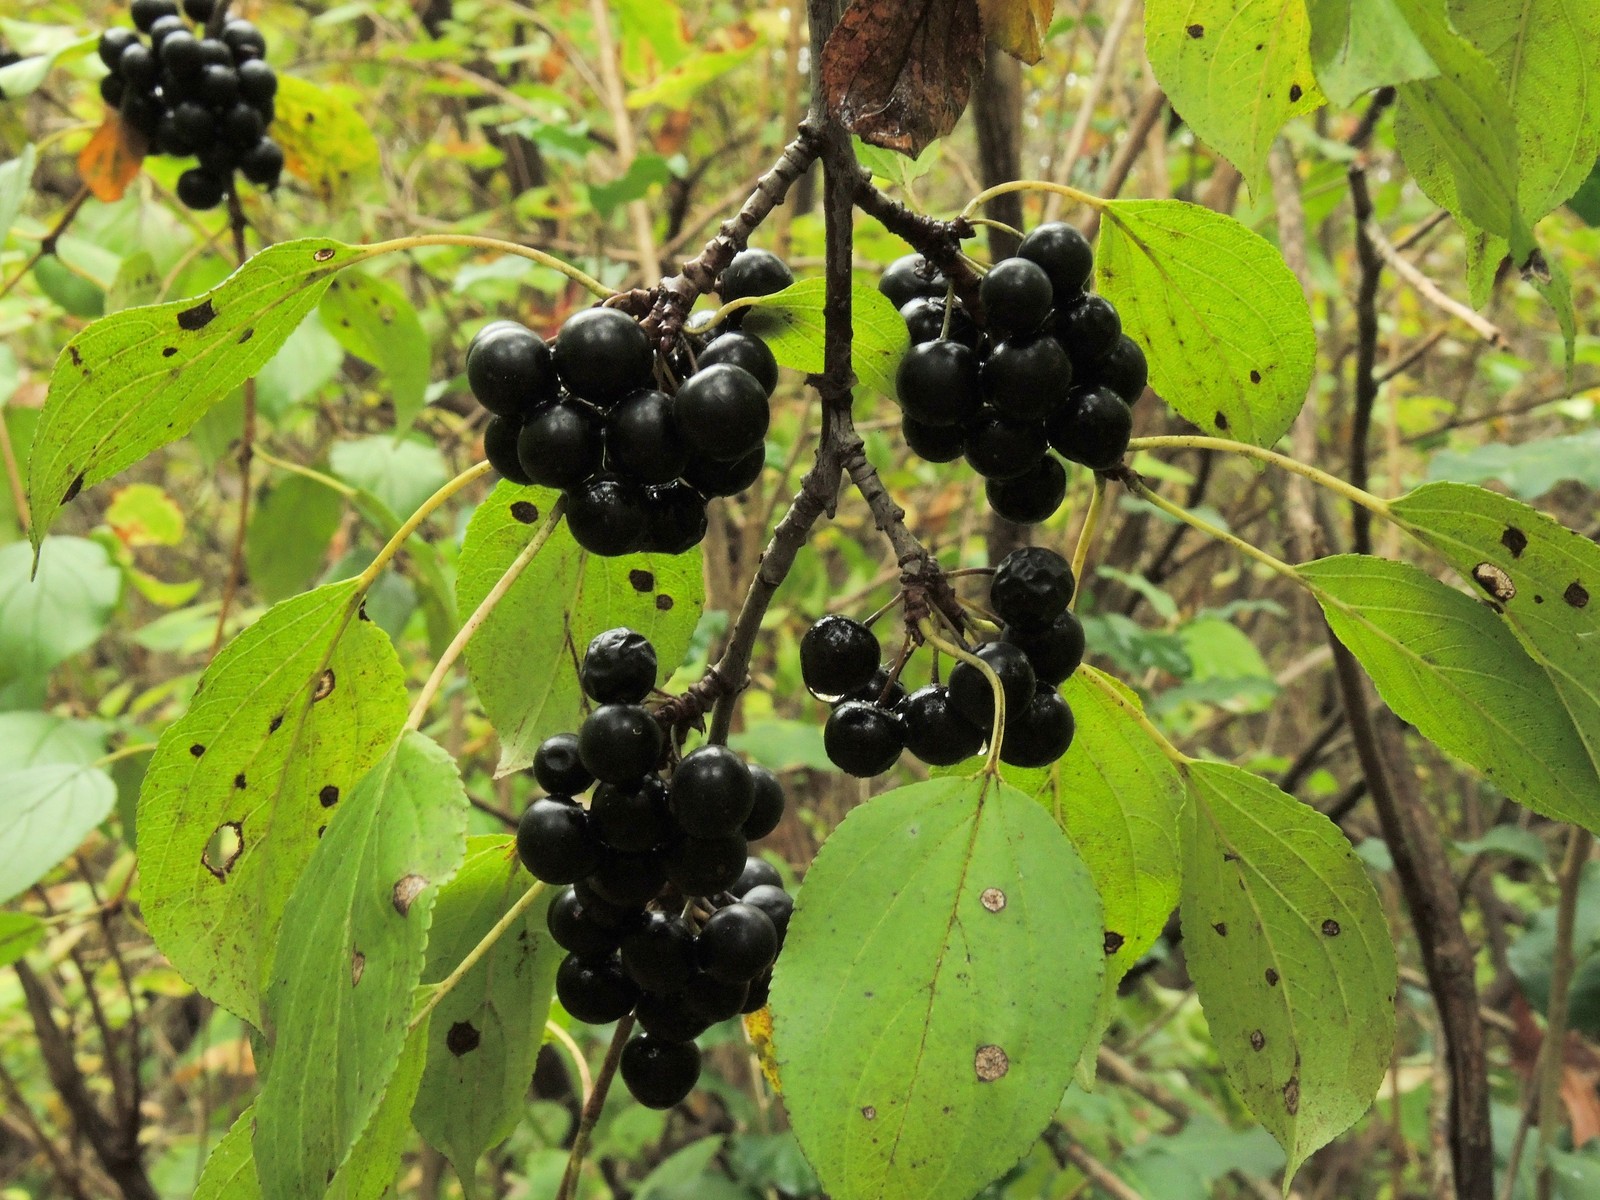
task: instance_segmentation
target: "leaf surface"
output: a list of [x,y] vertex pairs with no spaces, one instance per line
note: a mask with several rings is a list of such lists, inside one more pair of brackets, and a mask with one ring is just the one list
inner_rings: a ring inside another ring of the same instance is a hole
[[[777,293],[757,299],[747,311],[745,329],[766,341],[780,365],[809,373],[821,373],[825,368],[825,328],[824,309],[826,281],[820,277],[801,280]],[[859,381],[891,399],[896,395],[895,374],[910,343],[905,321],[876,287],[863,283],[852,283],[852,367]]]

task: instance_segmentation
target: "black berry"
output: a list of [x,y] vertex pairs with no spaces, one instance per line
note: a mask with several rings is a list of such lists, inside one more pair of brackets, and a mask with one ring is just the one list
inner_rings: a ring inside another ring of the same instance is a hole
[[1076,582],[1070,563],[1058,553],[1045,547],[1027,546],[1011,552],[997,566],[990,582],[990,605],[1003,622],[1021,627],[1045,628],[1067,610],[1075,592]]
[[989,479],[985,487],[986,497],[992,510],[1003,518],[1018,524],[1036,524],[1047,519],[1057,511],[1065,497],[1067,482],[1066,470],[1056,458],[1046,454],[1028,473],[1013,479]]
[[515,484],[526,486],[533,484],[533,480],[522,467],[518,452],[518,446],[521,427],[517,422],[501,417],[491,417],[484,427],[483,438],[485,456],[493,468],[503,477]]
[[620,946],[621,931],[597,924],[590,915],[589,909],[579,897],[575,889],[569,887],[558,894],[547,909],[547,927],[552,937],[559,946],[575,955],[597,958],[611,954]]
[[769,398],[775,389],[779,378],[778,364],[772,351],[763,340],[753,335],[737,331],[729,331],[713,339],[698,356],[698,364],[701,368],[724,363],[742,368],[759,381]]
[[1123,459],[1132,433],[1132,415],[1129,406],[1116,393],[1104,388],[1074,391],[1073,400],[1046,424],[1050,444],[1069,459],[1096,470],[1110,469]]
[[247,59],[236,66],[239,97],[252,105],[264,104],[271,101],[276,94],[278,83],[275,72],[265,62],[258,59]]
[[782,879],[775,867],[764,859],[756,856],[749,856],[739,877],[728,890],[735,896],[742,898],[753,888],[764,884],[781,887]]
[[748,856],[748,842],[741,834],[733,833],[711,838],[682,837],[669,844],[664,856],[668,879],[682,894],[696,896],[713,896],[728,889],[739,877]]
[[620,956],[624,970],[640,987],[649,992],[669,993],[679,991],[688,983],[696,964],[696,938],[693,930],[682,917],[656,912],[647,915],[645,923],[622,938]]
[[198,24],[202,24],[209,20],[215,9],[215,0],[183,0],[183,10],[187,16]]
[[757,884],[741,896],[743,902],[764,912],[772,923],[777,933],[780,947],[784,939],[794,908],[793,899],[779,884]]
[[238,168],[248,181],[259,186],[271,188],[278,184],[284,165],[284,155],[280,146],[269,138],[263,137],[239,158]]
[[600,704],[637,704],[646,698],[655,685],[658,669],[656,652],[647,638],[631,629],[617,628],[597,634],[588,644],[580,669],[580,682],[586,694]]
[[1014,420],[985,407],[965,428],[965,456],[969,465],[987,479],[1014,479],[1030,471],[1045,454],[1047,446],[1044,423]]
[[920,296],[907,303],[900,311],[913,346],[943,338],[976,349],[981,342],[981,334],[968,312],[958,302],[949,313],[948,329],[946,329],[946,304],[942,294],[937,297]]
[[746,983],[728,983],[717,979],[702,971],[697,971],[685,989],[684,997],[692,1011],[700,1015],[709,1025],[730,1019],[740,1014],[747,1000],[749,987]]
[[563,1007],[577,1020],[590,1024],[606,1024],[620,1019],[631,1011],[639,996],[639,989],[625,974],[616,956],[594,958],[569,955],[559,966],[556,975],[556,994]]
[[[999,678],[1005,698],[1008,713],[1021,709],[1032,697],[1036,687],[1036,678],[1025,654],[1015,646],[1004,642],[992,642],[978,648],[974,653],[992,669]],[[963,660],[956,663],[949,674],[948,687],[951,706],[970,723],[984,730],[991,729],[994,718],[994,695],[987,676],[976,666]]]
[[642,389],[627,396],[616,405],[607,417],[606,449],[612,469],[637,482],[649,484],[663,484],[676,479],[687,465],[688,451],[673,422],[673,402],[665,393],[651,389]]
[[595,778],[583,765],[579,751],[578,736],[566,731],[547,737],[536,749],[532,764],[532,771],[538,784],[552,794],[575,796],[585,791],[595,782]]
[[103,64],[114,73],[118,69],[122,55],[130,45],[139,44],[139,40],[134,30],[124,27],[114,27],[106,30],[101,34],[98,45],[98,54]]
[[639,1027],[647,1034],[664,1042],[689,1043],[707,1030],[711,1023],[694,1008],[685,993],[662,994],[646,991],[636,1004],[634,1014]]
[[957,342],[945,340],[928,342],[912,346],[902,359],[896,375],[897,397],[905,415],[925,424],[941,426],[964,422],[977,413],[982,400],[979,361],[971,348]]
[[746,765],[739,755],[723,746],[712,744],[698,748],[683,758],[672,774],[669,795],[669,807],[680,827],[692,838],[718,837],[739,831],[754,806],[754,782]]
[[1010,258],[997,263],[984,277],[980,286],[980,296],[985,316],[990,328],[1006,335],[1026,334],[1038,329],[1048,318],[1054,301],[1050,278],[1038,264],[1023,258]]
[[902,418],[902,435],[908,447],[919,457],[929,462],[940,463],[950,462],[962,457],[966,447],[965,431],[962,425],[938,426],[919,421],[908,415]]
[[701,542],[707,533],[708,525],[705,501],[701,494],[687,482],[678,480],[666,484],[646,487],[644,496],[645,534],[639,550],[646,553],[682,554]]
[[1121,324],[1116,309],[1100,295],[1087,295],[1057,312],[1055,331],[1072,361],[1074,368],[1087,374],[1091,372],[1095,363],[1115,347],[1121,334]]
[[186,171],[179,177],[176,190],[180,201],[191,209],[203,211],[216,207],[222,200],[226,190],[226,180],[199,168],[193,168]]
[[1021,335],[1001,342],[993,348],[982,366],[981,377],[983,399],[1004,416],[1027,421],[1042,420],[1066,403],[1072,379],[1072,364],[1058,341],[1047,333]]
[[1134,340],[1123,333],[1110,351],[1095,363],[1091,369],[1090,385],[1111,389],[1131,406],[1140,399],[1148,383],[1148,365],[1144,351]]
[[542,486],[566,489],[574,488],[588,480],[600,469],[605,443],[601,420],[591,407],[574,400],[558,400],[534,411],[522,425],[517,444],[517,454],[523,472],[529,480]]
[[653,770],[665,747],[665,738],[660,726],[647,710],[636,705],[607,704],[595,709],[584,721],[578,733],[580,755],[584,766],[597,779],[607,783],[627,784]]
[[754,802],[750,815],[746,818],[741,831],[746,839],[755,840],[765,837],[775,829],[781,820],[785,807],[785,797],[781,783],[772,771],[757,764],[748,764],[753,784]]
[[788,287],[794,282],[793,274],[784,262],[768,250],[749,248],[735,255],[723,272],[719,282],[718,293],[724,302],[742,298],[771,295]]
[[848,694],[843,698],[876,705],[888,709],[894,709],[907,697],[907,691],[887,666],[880,666],[869,681],[861,687]]
[[526,419],[541,405],[556,399],[558,384],[549,348],[540,336],[526,327],[511,321],[495,321],[479,331],[470,343],[466,358],[466,373],[469,387],[480,404],[493,413],[520,420]]
[[878,289],[897,309],[901,309],[918,297],[944,296],[948,288],[948,280],[920,254],[910,254],[897,259],[888,266],[879,278]]
[[594,307],[576,312],[561,326],[552,354],[561,381],[575,394],[598,405],[608,406],[632,391],[651,385],[654,356],[648,337],[629,315],[615,308]]
[[225,23],[220,40],[230,49],[236,62],[241,63],[248,60],[264,58],[266,53],[266,42],[262,34],[251,22],[236,18],[231,18]]
[[676,833],[667,805],[666,786],[652,774],[632,785],[602,784],[597,787],[589,808],[590,826],[597,837],[607,846],[615,850],[635,853],[650,850],[668,841]]
[[1043,767],[1057,761],[1070,746],[1075,726],[1070,708],[1062,697],[1050,686],[1042,685],[1028,703],[1008,716],[1000,751],[1002,762],[1021,767]]
[[929,685],[911,694],[897,708],[904,727],[905,746],[916,758],[929,765],[954,765],[978,753],[988,736],[988,729],[981,729],[958,713],[951,704],[948,689],[940,685]]
[[714,978],[727,983],[748,982],[772,964],[778,949],[777,932],[770,918],[759,908],[739,901],[718,910],[706,922],[695,941],[696,958],[702,970]]
[[624,1046],[620,1059],[620,1073],[629,1091],[640,1104],[656,1110],[670,1109],[686,1098],[693,1089],[699,1077],[701,1066],[700,1051],[693,1041],[681,1042],[664,1041],[645,1032],[634,1037]]
[[639,907],[654,899],[668,880],[659,854],[652,852],[626,852],[603,848],[598,866],[583,878],[600,898],[620,907]]
[[1085,637],[1082,625],[1071,612],[1064,612],[1043,630],[1006,626],[1001,639],[1015,645],[1026,654],[1040,684],[1059,685],[1075,672],[1082,661],[1085,650]]
[[687,379],[674,397],[673,417],[680,436],[694,454],[722,462],[738,460],[761,446],[769,425],[770,411],[766,392],[757,378],[740,367],[727,363],[719,363],[704,368]]
[[813,694],[825,700],[843,696],[867,684],[879,666],[881,652],[876,638],[867,626],[843,615],[831,614],[821,618],[806,631],[800,643],[800,659],[803,682]]
[[647,528],[642,489],[612,476],[597,476],[568,493],[567,522],[569,532],[581,547],[600,556],[613,557],[633,552],[642,542]]
[[758,480],[765,465],[765,446],[760,444],[738,459],[726,462],[698,456],[691,457],[690,463],[684,470],[682,478],[705,497],[734,496],[746,490]]
[[600,862],[601,848],[589,827],[587,813],[569,799],[545,797],[534,801],[522,814],[517,827],[517,845],[520,858],[530,874],[547,883],[571,883],[590,874]]
[[1064,222],[1049,222],[1036,227],[1019,244],[1018,255],[1035,263],[1045,271],[1051,282],[1055,304],[1059,307],[1081,295],[1085,289],[1093,267],[1093,254],[1089,243],[1076,228]]
[[166,17],[176,18],[179,10],[175,0],[132,0],[130,7],[130,14],[136,28],[141,31],[149,33],[157,20]]
[[904,745],[903,727],[898,717],[875,705],[857,701],[847,701],[833,710],[824,727],[824,748],[831,762],[847,774],[862,778],[876,776],[890,769],[898,759]]

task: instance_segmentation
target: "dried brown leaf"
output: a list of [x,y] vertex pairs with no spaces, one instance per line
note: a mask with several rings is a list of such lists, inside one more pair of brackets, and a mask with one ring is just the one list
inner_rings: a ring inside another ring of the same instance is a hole
[[78,161],[79,174],[95,199],[109,203],[121,199],[130,183],[138,174],[146,149],[144,138],[130,126],[124,125],[117,110],[108,109],[104,121],[81,152]]

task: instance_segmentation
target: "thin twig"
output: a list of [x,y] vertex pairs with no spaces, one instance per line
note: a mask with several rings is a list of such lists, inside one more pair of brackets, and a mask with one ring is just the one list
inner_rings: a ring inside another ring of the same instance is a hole
[[1443,312],[1465,323],[1492,346],[1503,349],[1508,343],[1505,335],[1494,323],[1483,317],[1468,306],[1447,295],[1442,288],[1396,250],[1389,242],[1375,220],[1369,219],[1364,223],[1362,232],[1380,258],[1386,263],[1421,296]]
[[[632,165],[636,157],[635,136],[617,63],[617,49],[611,30],[606,0],[590,0],[591,25],[594,33],[604,100],[612,118],[618,160],[624,174]],[[641,271],[646,285],[655,285],[660,279],[659,257],[654,238],[649,207],[641,197],[629,202],[627,209],[634,236]]]
[[[1061,182],[1066,182],[1076,161],[1083,151],[1095,112],[1110,80],[1122,39],[1133,17],[1142,7],[1140,0],[1122,0],[1106,28],[1098,53],[1094,69],[1058,162],[1051,165],[1051,177]],[[1062,199],[1059,193],[1048,195],[1044,203],[1043,220],[1052,221],[1058,217]]]
[[[237,458],[241,479],[238,520],[231,550],[228,571],[225,578],[210,655],[215,656],[222,645],[231,608],[243,579],[245,547],[251,500],[251,469],[257,417],[257,395],[255,377],[244,381],[242,430]],[[245,236],[247,223],[237,191],[230,186],[228,194],[231,233],[236,257],[241,267],[247,256]]]
[[581,1111],[579,1124],[564,1173],[555,1200],[572,1200],[576,1193],[578,1179],[594,1128],[598,1121],[620,1061],[621,1053],[633,1029],[634,1019],[630,1013],[618,1022],[604,1061]]
[[1554,1182],[1548,1150],[1555,1144],[1556,1129],[1560,1121],[1561,1084],[1564,1071],[1571,984],[1575,970],[1574,929],[1579,887],[1593,844],[1593,833],[1576,825],[1570,829],[1561,871],[1546,1027],[1538,1065],[1538,1122],[1541,1150],[1535,1200],[1550,1200]]

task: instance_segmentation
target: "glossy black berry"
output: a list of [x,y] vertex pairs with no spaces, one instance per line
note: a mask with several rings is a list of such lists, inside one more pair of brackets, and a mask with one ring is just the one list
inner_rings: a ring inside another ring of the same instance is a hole
[[1045,271],[1051,283],[1055,302],[1059,307],[1082,294],[1093,270],[1093,253],[1090,244],[1076,228],[1064,222],[1049,222],[1036,227],[1019,244],[1018,255],[1035,263]]
[[519,855],[528,872],[546,883],[571,883],[590,874],[600,862],[601,848],[589,827],[587,813],[569,799],[545,797],[535,800],[524,812],[519,820],[516,837]]
[[562,383],[575,394],[598,405],[608,406],[637,389],[651,386],[654,357],[649,338],[632,318],[616,308],[594,307],[575,312],[561,327],[553,351],[554,362]]
[[108,107],[116,108],[121,105],[126,86],[122,76],[115,74],[111,74],[103,77],[100,82],[99,89],[102,99]]
[[755,840],[765,837],[775,829],[781,820],[785,807],[785,797],[781,782],[773,772],[765,767],[751,763],[749,767],[753,785],[754,802],[750,815],[746,818],[741,831],[746,839]]
[[1047,333],[1012,337],[993,347],[981,370],[982,397],[987,403],[1004,416],[1025,421],[1042,420],[1066,403],[1072,379],[1072,364],[1058,341]]
[[754,804],[754,782],[747,766],[738,754],[721,745],[711,744],[699,748],[684,757],[672,773],[669,796],[669,807],[679,826],[692,838],[713,838],[740,831]]
[[152,51],[145,45],[136,42],[128,45],[122,52],[119,61],[118,72],[127,87],[143,91],[154,85],[159,75],[159,63]]
[[222,139],[212,137],[195,152],[201,168],[216,174],[225,175],[234,170],[241,155],[232,144]]
[[682,917],[655,912],[648,914],[644,923],[622,939],[620,956],[624,971],[645,991],[668,993],[680,991],[688,982],[696,966],[696,939],[694,931]]
[[636,482],[650,484],[663,484],[678,478],[688,464],[689,450],[679,433],[673,418],[674,402],[665,393],[651,389],[641,389],[620,400],[606,418],[606,446],[610,468]]
[[257,143],[265,131],[265,122],[259,111],[246,102],[241,101],[229,107],[221,116],[221,125],[224,137],[243,151]]
[[1047,447],[1044,424],[1036,421],[1017,421],[986,407],[965,426],[965,458],[971,467],[986,479],[1013,479],[1028,473],[1045,454]]
[[221,40],[232,52],[236,62],[265,58],[266,42],[262,34],[251,22],[233,17],[227,21],[221,34]]
[[800,642],[800,661],[803,681],[808,689],[819,698],[830,700],[847,694],[867,684],[879,667],[881,652],[877,639],[870,629],[859,621],[837,614],[829,614],[821,618],[806,631]]
[[[187,156],[194,153],[198,144],[197,137],[205,137],[209,129],[209,115],[197,105],[185,103],[161,114],[156,131],[156,147],[164,154],[175,156]],[[226,178],[226,174],[212,172],[201,166],[198,172],[202,175],[211,175],[220,185]],[[191,111],[200,113],[202,124],[198,132],[193,131],[192,122],[188,115]],[[184,200],[191,208],[196,206],[189,201]],[[184,196],[180,190],[180,200]]]
[[547,792],[558,795],[575,796],[587,790],[596,780],[582,763],[576,733],[564,732],[547,737],[536,749],[531,768],[536,780]]
[[558,383],[549,348],[539,334],[513,321],[494,321],[477,332],[469,346],[466,358],[466,373],[469,386],[478,402],[492,413],[523,420],[544,404],[557,399]]
[[264,104],[274,99],[278,84],[276,73],[264,61],[257,59],[248,59],[236,66],[239,97],[252,105]]
[[691,1042],[710,1027],[711,1023],[692,1006],[687,996],[681,991],[665,994],[646,991],[636,1004],[634,1014],[638,1025],[646,1033],[665,1042],[686,1043]]
[[748,856],[748,842],[739,832],[711,838],[680,837],[669,844],[664,856],[669,881],[684,895],[711,896],[727,890],[739,877]]
[[1055,332],[1072,361],[1074,368],[1086,375],[1091,373],[1096,362],[1115,348],[1121,335],[1120,317],[1112,304],[1099,295],[1085,296],[1056,313]]
[[203,66],[202,73],[205,67],[216,66],[227,67],[231,71],[234,67],[233,57],[230,48],[219,39],[201,36],[202,31],[196,30],[197,36],[200,36],[200,53]]
[[976,349],[981,341],[981,333],[965,309],[958,302],[950,315],[946,330],[946,304],[942,294],[937,297],[916,297],[900,310],[913,346],[943,338]]
[[766,913],[753,905],[738,902],[718,910],[706,921],[695,941],[695,951],[699,967],[714,978],[729,983],[748,982],[772,964],[778,949],[777,931]]
[[483,438],[485,456],[493,468],[503,477],[515,484],[527,486],[534,482],[522,467],[518,453],[521,428],[517,422],[501,417],[491,417],[484,427]]
[[681,477],[704,497],[734,496],[746,490],[758,480],[765,465],[765,446],[759,445],[735,460],[724,462],[702,456],[692,456]]
[[657,654],[646,636],[624,627],[620,627],[597,634],[588,644],[580,668],[580,681],[584,691],[590,698],[601,704],[637,704],[647,697],[655,684],[658,671]]
[[951,704],[948,689],[941,685],[929,685],[913,693],[897,707],[904,727],[905,748],[927,765],[953,765],[977,754],[988,737],[989,730],[980,728],[958,713]]
[[1042,685],[1024,707],[1008,715],[999,755],[1004,763],[1021,767],[1043,767],[1055,762],[1066,752],[1073,738],[1075,723],[1070,707],[1053,687]]
[[611,476],[598,476],[568,492],[567,525],[574,540],[585,549],[597,555],[612,557],[632,552],[642,543],[646,530],[646,517],[641,488]]
[[190,209],[202,211],[216,207],[222,200],[226,190],[226,180],[199,168],[193,168],[180,175],[176,190],[179,200]]
[[279,145],[270,138],[263,137],[239,158],[238,165],[240,171],[248,181],[258,186],[271,188],[276,186],[280,180],[285,161],[283,151]]
[[902,410],[907,416],[923,423],[942,426],[964,422],[976,414],[982,401],[982,387],[978,358],[970,348],[957,342],[945,340],[928,342],[912,346],[902,358],[896,377],[897,396]]
[[[1019,710],[1032,698],[1036,687],[1036,678],[1026,655],[1016,647],[1006,642],[991,642],[980,647],[973,653],[990,667],[999,678],[1005,698],[1008,713]],[[976,665],[959,660],[951,669],[948,681],[950,703],[957,713],[973,725],[985,730],[991,729],[994,718],[994,695],[987,676]]]
[[139,44],[139,40],[134,30],[124,27],[112,27],[102,33],[98,43],[98,54],[103,64],[113,72],[118,69],[122,55],[129,46]]
[[728,983],[713,977],[703,971],[697,971],[685,989],[684,998],[691,1010],[701,1016],[709,1025],[731,1019],[741,1013],[748,997],[748,983]]
[[565,489],[576,488],[595,475],[601,466],[605,445],[602,420],[593,409],[577,401],[566,399],[547,404],[533,412],[522,425],[517,444],[517,454],[523,474],[532,482],[542,486]]
[[202,24],[209,20],[215,10],[215,0],[183,0],[183,11],[194,22]]
[[658,777],[649,775],[633,784],[601,784],[596,789],[589,808],[589,819],[592,830],[603,843],[614,850],[637,853],[650,850],[668,841],[676,833],[667,805],[666,787]]
[[892,673],[888,666],[881,664],[866,684],[846,695],[843,699],[878,705],[886,709],[894,710],[907,696],[907,690]]
[[944,296],[948,287],[948,280],[920,254],[910,254],[897,259],[888,266],[878,280],[877,288],[898,309],[902,309],[910,302],[919,297]]
[[674,419],[680,435],[694,455],[730,463],[761,447],[770,421],[770,411],[767,395],[760,382],[748,372],[728,362],[702,368],[683,383],[674,399]]
[[718,285],[718,293],[724,302],[742,298],[771,295],[788,287],[794,282],[793,274],[785,263],[769,251],[757,248],[749,248],[735,255],[723,272]]
[[132,0],[130,7],[130,15],[137,29],[144,32],[149,32],[156,21],[165,17],[176,18],[179,10],[176,0]]
[[237,71],[230,65],[208,64],[203,67],[195,92],[203,102],[214,107],[228,107],[239,98],[239,81]]
[[675,481],[666,484],[646,487],[644,499],[646,526],[644,538],[640,546],[641,552],[675,555],[684,553],[702,541],[709,529],[705,501],[695,488],[683,481]]
[[171,14],[165,14],[153,21],[148,30],[151,50],[159,64],[160,58],[160,48],[167,38],[177,33],[183,33],[192,37],[185,22],[175,12]]
[[728,890],[735,896],[742,898],[753,888],[765,884],[782,888],[782,879],[776,868],[764,859],[753,855],[748,857],[744,868],[739,877]]
[[749,984],[746,1000],[740,1011],[746,1014],[757,1012],[769,1003],[772,978],[772,971],[764,972]]
[[618,904],[605,899],[597,893],[587,880],[579,880],[572,888],[575,898],[582,907],[584,920],[608,931],[615,932],[618,938],[641,924],[646,916],[642,904]]
[[997,263],[984,277],[980,286],[980,297],[988,327],[993,331],[1008,336],[1030,333],[1040,328],[1049,317],[1054,302],[1050,278],[1038,264],[1024,258],[1010,258]]
[[729,331],[713,339],[697,357],[700,369],[717,364],[727,364],[739,367],[757,379],[769,397],[775,389],[779,378],[778,364],[773,353],[764,340],[753,335],[737,331]]
[[742,902],[765,912],[777,932],[780,948],[784,939],[794,908],[793,898],[777,883],[761,883],[742,893]]
[[624,972],[616,956],[594,958],[575,955],[563,959],[556,973],[556,996],[568,1013],[578,1020],[590,1024],[606,1024],[620,1019],[631,1011],[639,996],[639,989]]
[[185,81],[197,79],[204,64],[201,53],[199,40],[186,30],[174,30],[161,40],[159,56],[163,69],[175,79]]
[[1046,424],[1051,445],[1065,457],[1096,470],[1106,470],[1120,462],[1125,454],[1132,430],[1132,415],[1129,406],[1116,393],[1104,388],[1074,391],[1073,400]]
[[954,461],[963,455],[966,445],[965,429],[960,425],[940,426],[927,424],[905,415],[901,424],[902,435],[908,447],[919,457],[929,462],[942,463]]
[[607,704],[595,709],[584,721],[578,733],[580,755],[585,768],[600,781],[626,785],[652,771],[665,748],[665,738],[660,726],[647,710],[637,705]]
[[897,761],[904,746],[904,730],[899,718],[885,709],[859,701],[846,701],[833,710],[824,726],[824,747],[830,761],[847,774],[862,778],[870,778],[889,770]]
[[573,954],[585,957],[598,958],[606,956],[617,950],[622,935],[619,930],[602,926],[593,920],[587,907],[574,889],[569,887],[559,893],[547,909],[547,927],[552,937],[559,946]]
[[606,847],[601,850],[599,865],[584,877],[584,882],[601,898],[620,907],[641,907],[656,897],[667,881],[665,868],[658,853],[617,851]]
[[989,596],[992,609],[1006,623],[1021,627],[1044,629],[1066,612],[1075,592],[1076,582],[1071,565],[1062,555],[1046,547],[1026,546],[1011,552],[996,567],[990,582]]
[[680,1042],[663,1041],[646,1032],[633,1037],[624,1047],[620,1059],[620,1073],[629,1091],[638,1102],[646,1107],[659,1110],[670,1109],[685,1099],[693,1089],[699,1078],[701,1066],[700,1052],[694,1041]]
[[992,510],[1000,516],[1016,524],[1035,524],[1046,520],[1058,510],[1065,497],[1067,485],[1066,472],[1060,461],[1047,454],[1027,473],[1014,479],[986,481],[985,490],[987,500]]
[[1133,339],[1123,333],[1110,351],[1096,362],[1091,369],[1090,385],[1111,389],[1131,406],[1140,399],[1148,383],[1148,365],[1144,351]]
[[1040,684],[1059,685],[1074,673],[1082,661],[1085,650],[1085,637],[1082,625],[1071,612],[1064,612],[1047,627],[1042,629],[1005,626],[1001,639],[1016,646],[1026,654]]

